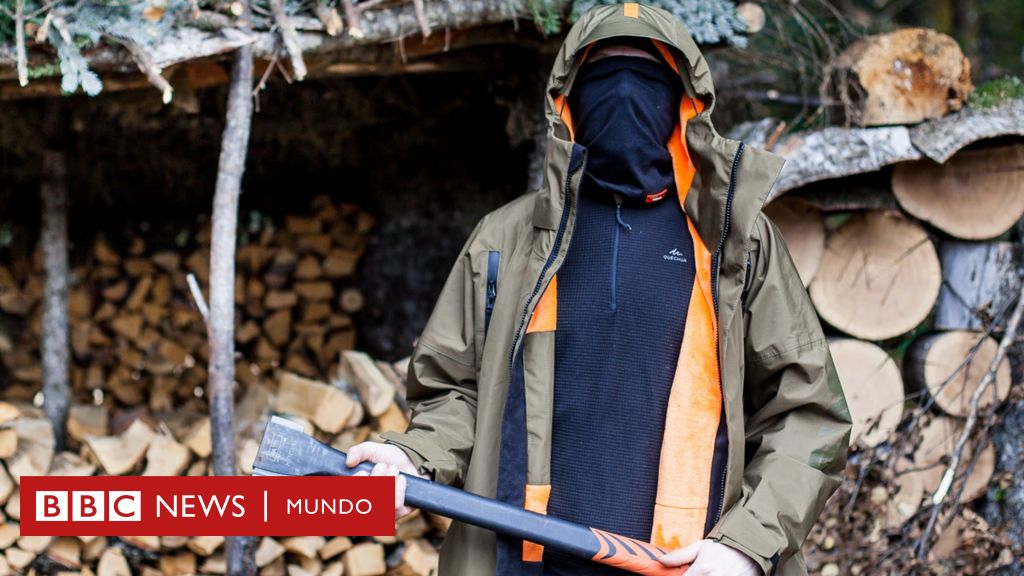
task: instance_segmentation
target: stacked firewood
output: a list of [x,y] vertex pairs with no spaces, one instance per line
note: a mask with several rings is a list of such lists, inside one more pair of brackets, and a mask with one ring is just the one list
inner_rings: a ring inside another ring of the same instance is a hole
[[[107,395],[122,407],[146,407],[153,412],[168,410],[202,392],[206,379],[206,324],[195,303],[202,295],[190,290],[188,276],[193,274],[199,287],[208,282],[210,228],[207,223],[183,249],[149,248],[142,234],[134,234],[119,251],[101,237],[95,241],[86,260],[73,269],[69,304],[72,362],[71,377],[76,400],[103,402]],[[238,379],[249,382],[278,367],[309,377],[326,377],[340,351],[354,348],[356,334],[351,316],[363,306],[363,296],[353,285],[353,275],[365,245],[365,234],[375,224],[372,217],[351,204],[338,205],[321,196],[307,217],[289,216],[277,227],[266,223],[251,231],[238,249],[236,296],[236,340],[241,359],[238,369]],[[29,401],[39,392],[40,371],[38,358],[41,276],[34,261],[22,259],[0,267],[0,311],[5,323],[0,328],[0,354],[9,380],[2,398]]]
[[[829,345],[854,423],[851,442],[855,449],[854,491],[845,497],[873,506],[863,525],[875,540],[838,531],[854,524],[837,521],[811,555],[826,563],[835,556],[867,554],[864,550],[839,549],[837,542],[878,542],[884,552],[884,535],[917,538],[922,531],[915,527],[935,497],[966,504],[985,494],[992,483],[997,458],[993,447],[982,434],[973,434],[963,450],[953,484],[945,474],[970,414],[982,417],[1010,396],[1012,377],[1008,358],[993,367],[1002,335],[1019,291],[1024,248],[1005,239],[1024,213],[1023,145],[1015,144],[962,151],[942,166],[927,160],[896,165],[889,185],[848,190],[840,186],[786,195],[764,209],[783,233],[815,308],[834,336]],[[957,527],[974,530],[985,521],[975,515],[968,524],[959,516],[930,560],[954,553],[962,539]],[[843,501],[830,512],[838,520],[851,515],[852,506]],[[975,389],[988,377],[992,383],[973,401]],[[871,488],[874,480],[879,492],[858,497],[857,490]],[[885,473],[866,472],[881,462]],[[854,566],[840,563],[841,571]]]
[[[157,414],[138,410],[111,409],[110,403],[73,405],[68,427],[67,450],[55,453],[51,426],[43,414],[30,404],[1,402],[0,407],[0,444],[7,467],[0,467],[0,498],[5,522],[0,527],[0,574],[35,570],[113,576],[136,574],[173,576],[193,573],[224,574],[223,537],[23,537],[19,535],[20,497],[17,484],[23,474],[74,475],[203,475],[208,473],[211,442],[210,419],[198,411],[175,410]],[[403,407],[405,361],[393,364],[375,361],[362,352],[344,351],[330,381],[313,380],[286,370],[276,370],[274,378],[247,384],[235,410],[238,472],[250,475],[261,432],[270,414],[279,414],[298,422],[310,433],[342,450],[389,430],[405,430],[408,414]],[[254,557],[262,576],[316,574],[362,576],[428,576],[437,572],[437,543],[447,528],[448,520],[416,512],[400,520],[395,537],[364,539],[311,537],[261,538]]]
[[[100,237],[89,247],[87,259],[73,269],[69,302],[72,399],[62,451],[45,416],[38,407],[42,400],[38,354],[41,282],[37,259],[17,258],[0,268],[0,350],[6,381],[0,400],[0,552],[0,573],[55,571],[110,576],[134,573],[155,574],[224,573],[221,537],[34,538],[19,535],[20,499],[18,485],[22,475],[201,475],[210,474],[211,427],[203,395],[207,374],[206,324],[201,311],[208,271],[210,227],[200,226],[197,233],[171,248],[151,247],[140,233],[118,246]],[[351,316],[364,305],[353,278],[374,218],[350,204],[337,204],[321,196],[304,215],[288,216],[276,225],[265,221],[245,230],[238,247],[236,301],[237,377],[235,427],[239,474],[250,474],[263,424],[272,412],[297,420],[311,433],[343,450],[386,430],[404,430],[408,420],[404,405],[404,363],[390,365],[353,350],[356,334]],[[436,543],[447,522],[416,513],[400,522],[395,539],[264,538],[255,558],[262,574],[425,575],[436,569]]]

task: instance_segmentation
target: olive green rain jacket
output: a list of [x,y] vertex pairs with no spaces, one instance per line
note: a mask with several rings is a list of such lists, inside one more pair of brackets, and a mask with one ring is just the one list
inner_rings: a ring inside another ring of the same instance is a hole
[[[680,124],[671,143],[677,186],[695,248],[697,272],[667,414],[659,470],[652,543],[670,550],[706,536],[746,553],[768,574],[807,574],[799,548],[837,484],[845,465],[850,418],[822,330],[779,232],[760,211],[784,161],[780,157],[719,136],[710,122],[715,97],[708,65],[682,23],[665,11],[632,3],[594,7],[571,29],[556,59],[547,89],[548,143],[543,186],[482,218],[463,248],[413,354],[409,368],[408,397],[415,409],[408,432],[385,434],[385,440],[404,449],[419,468],[441,482],[543,513],[549,496],[558,270],[572,241],[577,192],[587,152],[572,140],[571,113],[565,99],[589,43],[615,36],[649,37],[680,73],[687,93],[680,107]],[[457,522],[450,527],[439,563],[441,576],[538,574],[544,552],[538,547]],[[596,447],[578,457],[592,459],[595,466],[614,465],[614,457]]]

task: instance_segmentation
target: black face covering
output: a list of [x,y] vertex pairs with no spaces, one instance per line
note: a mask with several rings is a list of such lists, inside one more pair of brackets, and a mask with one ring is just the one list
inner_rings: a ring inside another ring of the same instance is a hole
[[569,106],[573,118],[576,141],[588,149],[588,154],[583,189],[592,192],[618,193],[628,198],[641,200],[660,199],[659,193],[673,185],[672,159],[666,146],[677,121],[682,89],[680,78],[665,64],[634,56],[610,56],[582,66],[569,94]]

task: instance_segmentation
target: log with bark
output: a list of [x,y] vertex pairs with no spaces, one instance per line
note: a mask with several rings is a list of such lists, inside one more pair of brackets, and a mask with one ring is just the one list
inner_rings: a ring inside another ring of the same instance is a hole
[[826,70],[827,84],[825,89],[841,103],[849,120],[860,125],[913,124],[927,119],[940,117],[963,106],[967,96],[973,89],[970,77],[970,63],[954,39],[933,30],[918,28],[909,28],[861,39],[845,50]]
[[[904,360],[904,375],[909,389],[927,393],[934,405],[946,414],[958,417],[967,417],[971,395],[990,367],[998,347],[995,339],[982,333],[962,331],[952,331],[929,334],[916,339],[908,350]],[[1011,372],[1009,361],[1005,359],[999,366],[994,384],[989,387],[979,403],[979,409],[995,403],[1005,401],[1010,392]]]
[[941,273],[936,251],[926,232],[917,224],[896,213],[884,212],[864,212],[853,216],[828,237],[821,264],[810,286],[810,294],[820,316],[831,325],[852,336],[870,340],[885,340],[908,332],[924,321],[933,308],[940,289]]
[[1004,325],[1006,315],[1021,282],[1019,271],[1024,263],[1024,250],[1019,243],[1002,242],[972,243],[951,241],[941,243],[940,247],[943,281],[935,311],[934,328],[940,330],[983,330]]
[[925,160],[898,164],[893,171],[892,189],[900,204],[907,212],[957,238],[976,240],[993,238],[1007,232],[1024,214],[1024,144],[962,151],[944,165]]

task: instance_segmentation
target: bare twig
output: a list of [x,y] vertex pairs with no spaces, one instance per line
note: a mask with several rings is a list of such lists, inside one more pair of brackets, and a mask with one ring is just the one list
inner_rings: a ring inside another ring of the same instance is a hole
[[[250,137],[253,111],[253,46],[247,43],[236,51],[230,75],[225,126],[223,131],[213,203],[210,264],[210,305],[208,327],[209,354],[208,393],[211,424],[214,473],[223,477],[236,474],[236,457],[233,428],[235,366],[234,351],[234,289],[238,206]],[[253,537],[227,537],[225,544],[227,574],[246,576],[256,574]],[[251,0],[240,0],[242,11],[239,19],[242,28],[248,28],[252,19]]]
[[189,290],[195,305],[207,326],[209,325],[209,309],[205,298],[194,274],[189,273],[186,277]]
[[169,104],[173,97],[173,89],[169,81],[162,76],[162,70],[156,66],[148,53],[143,47],[130,40],[118,38],[110,38],[115,41],[122,44],[129,52],[140,70],[146,77],[149,82],[161,92],[163,104]]
[[284,47],[289,56],[294,76],[296,80],[301,81],[305,78],[307,71],[298,40],[295,29],[289,21],[288,16],[285,11],[281,0],[269,0],[270,5],[275,23],[280,35]]
[[416,18],[419,25],[422,36],[425,38],[430,37],[431,31],[426,15],[424,7],[423,0],[413,0],[413,2]]
[[27,55],[25,43],[24,20],[24,0],[16,0],[14,19],[17,68],[19,83],[21,87],[25,87],[28,82],[28,78]]
[[341,17],[337,10],[333,7],[317,2],[315,9],[315,13],[323,25],[326,33],[330,36],[335,37],[340,35],[344,27]]
[[362,29],[360,23],[360,14],[361,10],[356,8],[352,0],[340,0],[345,16],[348,21],[348,27],[349,35],[358,39],[363,38],[365,34]]
[[979,404],[983,395],[995,380],[998,369],[1004,358],[1008,348],[1016,338],[1018,329],[1024,310],[1024,283],[1022,283],[1015,307],[988,371],[975,388],[970,401],[967,420],[957,442],[948,467],[939,486],[933,495],[932,500],[933,507],[927,524],[919,539],[917,559],[924,560],[930,548],[929,541],[945,499],[955,479],[964,451],[978,420]]

